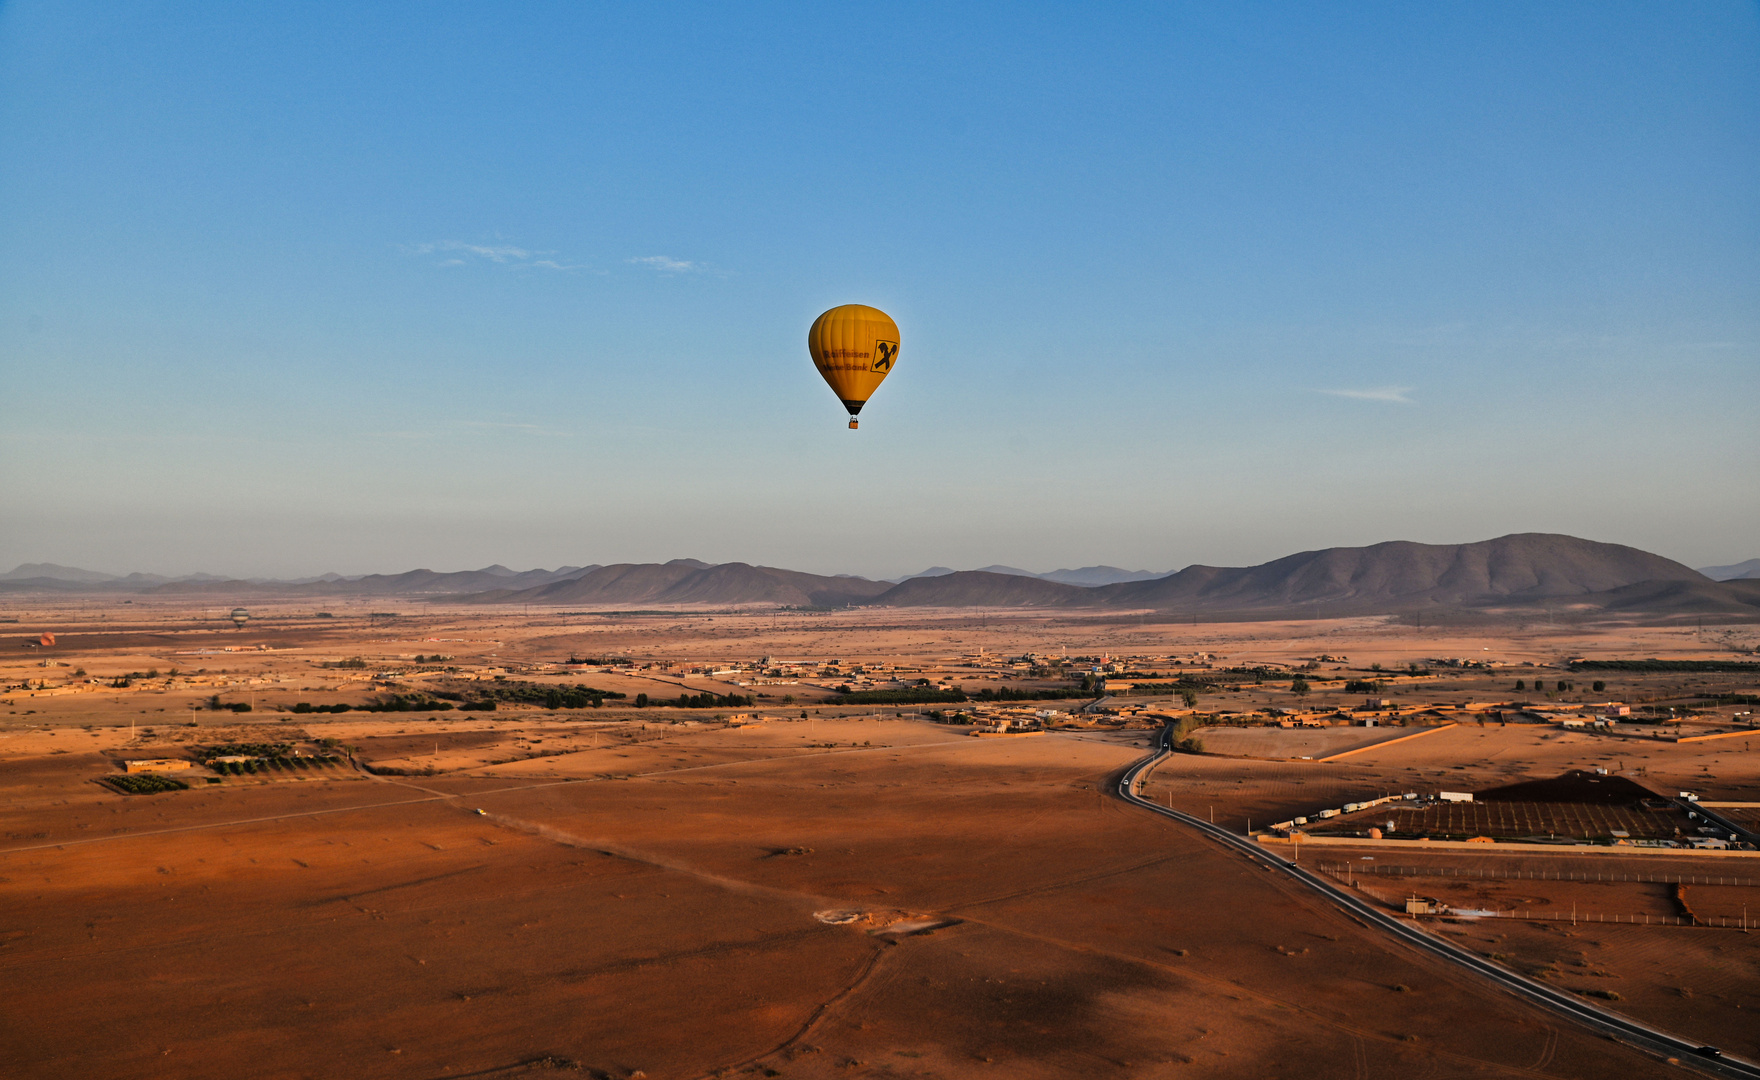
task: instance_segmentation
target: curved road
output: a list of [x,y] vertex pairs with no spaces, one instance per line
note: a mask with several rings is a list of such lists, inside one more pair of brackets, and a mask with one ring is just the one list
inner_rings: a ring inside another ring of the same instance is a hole
[[1155,750],[1124,773],[1119,782],[1117,794],[1128,803],[1183,823],[1267,866],[1283,872],[1317,892],[1358,919],[1385,930],[1410,945],[1472,971],[1511,992],[1579,1024],[1716,1076],[1760,1079],[1760,1067],[1740,1059],[1705,1054],[1701,1045],[1657,1030],[1625,1017],[1602,1010],[1571,995],[1516,974],[1385,913],[1294,863],[1270,853],[1255,842],[1196,817],[1145,800],[1136,793],[1137,783],[1171,752],[1171,727],[1158,734]]

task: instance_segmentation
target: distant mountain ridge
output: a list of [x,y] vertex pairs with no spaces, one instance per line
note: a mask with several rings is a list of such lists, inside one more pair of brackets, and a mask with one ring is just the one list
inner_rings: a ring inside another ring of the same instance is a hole
[[564,566],[556,570],[514,571],[498,564],[481,570],[445,573],[422,569],[394,575],[364,575],[348,577],[332,573],[299,580],[233,579],[201,573],[174,578],[140,573],[119,576],[44,563],[26,564],[0,577],[0,592],[87,592],[124,591],[159,595],[170,594],[322,596],[345,595],[448,595],[502,588],[530,588],[591,571],[597,567]]
[[1073,569],[1061,569],[1038,575],[1041,579],[1067,584],[1087,586],[1096,586],[1157,579],[1167,576],[1166,572],[1130,571],[1107,565],[1097,565]]
[[1700,568],[1698,572],[1715,581],[1724,581],[1748,579],[1760,579],[1760,557],[1731,565]]
[[0,581],[44,579],[83,583],[95,583],[116,580],[118,575],[114,575],[51,563],[26,563],[20,565],[12,571],[0,576]]
[[[1096,565],[1073,569],[1061,569],[1042,574],[1004,565],[992,565],[979,568],[977,572],[1029,577],[1072,585],[1097,586],[1123,582],[1155,579],[1165,576],[1164,572],[1128,571],[1108,565]],[[946,576],[957,572],[948,567],[936,566],[897,581],[901,582],[919,578]]]
[[1452,546],[1402,542],[1302,552],[1253,567],[1192,566],[1164,576],[1100,565],[1039,575],[1004,566],[964,572],[937,567],[894,583],[845,575],[827,576],[736,562],[712,565],[695,559],[515,571],[499,564],[473,571],[437,572],[426,569],[346,578],[332,574],[296,582],[237,581],[200,574],[177,580],[138,574],[120,577],[44,563],[26,564],[0,578],[0,592],[119,591],[170,596],[404,596],[456,603],[596,606],[709,604],[727,606],[758,604],[811,608],[851,606],[1069,608],[1167,611],[1260,618],[1312,618],[1446,609],[1467,610],[1582,607],[1610,612],[1760,614],[1760,587],[1753,578],[1719,582],[1682,564],[1638,549],[1555,534],[1529,533]]

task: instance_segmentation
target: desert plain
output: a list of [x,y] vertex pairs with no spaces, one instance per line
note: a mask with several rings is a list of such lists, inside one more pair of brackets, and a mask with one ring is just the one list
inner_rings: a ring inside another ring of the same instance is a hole
[[[1171,720],[1184,719],[1196,741],[1155,768],[1141,794],[1248,835],[1323,807],[1405,791],[1478,790],[1585,769],[1717,803],[1760,804],[1760,734],[1749,738],[1751,674],[1664,672],[1575,673],[1571,658],[1729,659],[1752,655],[1754,627],[1538,621],[1424,627],[1391,618],[1242,623],[1161,622],[1153,615],[947,610],[573,612],[412,606],[392,615],[356,602],[253,605],[242,629],[222,609],[84,598],[12,604],[0,641],[0,1058],[17,1077],[485,1077],[556,1074],[608,1077],[1580,1077],[1688,1075],[1697,1062],[1670,1060],[1579,1026],[1359,922],[1301,884],[1115,796],[1117,780]],[[1414,920],[1517,972],[1735,1056],[1760,1059],[1760,863],[1751,852],[1513,844],[1411,845],[1263,841],[1397,912],[1416,893],[1472,914]],[[980,736],[961,705],[842,700],[837,688],[898,684],[1035,694],[1006,707],[1053,713],[1027,735]],[[1601,700],[1716,739],[1633,737],[1530,718]],[[1400,726],[1279,725],[1277,717],[1359,709],[1350,679],[1374,679],[1384,700]],[[181,760],[178,789],[128,795],[112,782],[131,760]],[[1156,690],[1173,671],[1248,672],[1188,700]],[[1111,665],[1117,687],[1137,668],[1160,673],[1108,697],[1077,691],[1071,675]],[[280,747],[246,772],[197,764],[217,748]],[[374,703],[461,701],[517,687],[488,709],[365,710]],[[526,689],[584,687],[616,696],[558,707]]]

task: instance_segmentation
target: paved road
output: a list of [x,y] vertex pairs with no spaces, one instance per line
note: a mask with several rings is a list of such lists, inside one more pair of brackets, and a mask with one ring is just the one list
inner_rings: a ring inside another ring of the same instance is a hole
[[1760,1079],[1760,1066],[1733,1057],[1708,1055],[1702,1045],[1656,1030],[1626,1017],[1604,1011],[1571,995],[1514,973],[1424,931],[1411,922],[1394,917],[1252,841],[1199,818],[1145,800],[1136,793],[1137,784],[1157,764],[1170,754],[1171,728],[1164,728],[1157,738],[1155,751],[1131,767],[1120,779],[1117,793],[1122,799],[1137,806],[1181,822],[1259,862],[1288,874],[1360,920],[1388,931],[1406,943],[1471,971],[1522,997],[1572,1021],[1715,1076]]

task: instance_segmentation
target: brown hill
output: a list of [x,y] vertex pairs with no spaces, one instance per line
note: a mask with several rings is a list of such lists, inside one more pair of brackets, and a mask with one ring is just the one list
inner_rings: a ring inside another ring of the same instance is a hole
[[1667,580],[1642,582],[1586,596],[1581,599],[1610,612],[1693,614],[1760,613],[1760,581],[1701,582]]
[[[560,603],[581,604],[642,602],[656,600],[660,595],[686,577],[702,569],[704,565],[693,560],[674,560],[664,564],[616,564],[600,567],[571,579],[530,589],[507,592],[503,587],[490,602]],[[481,597],[460,597],[466,600],[485,600]]]
[[1296,554],[1258,566],[1239,568],[1193,566],[1163,578],[1093,587],[1066,585],[1033,578],[973,571],[905,581],[873,602],[890,606],[1055,606],[1177,610],[1245,618],[1360,615],[1442,608],[1472,610],[1550,606],[1600,608],[1608,611],[1658,614],[1743,613],[1760,608],[1760,589],[1744,589],[1745,582],[1716,583],[1682,564],[1634,548],[1553,534],[1517,534],[1475,543],[1446,546],[1392,541],[1362,548],[1333,548]]
[[354,579],[292,583],[239,581],[176,581],[137,591],[149,594],[308,596],[438,596],[473,593],[493,589],[529,589],[589,572],[595,567],[573,568],[563,571],[535,570],[516,573],[498,567],[477,571],[443,572],[420,569],[393,575],[374,574]]
[[854,577],[829,577],[741,563],[710,565],[692,560],[677,560],[664,564],[620,564],[602,567],[580,577],[514,593],[501,590],[461,599],[487,603],[526,603],[591,605],[646,603],[700,603],[727,604],[763,603],[804,607],[839,606],[866,601],[888,589],[888,585]]
[[1324,609],[1337,614],[1365,613],[1441,605],[1478,608],[1574,599],[1592,601],[1593,596],[1649,582],[1676,582],[1715,587],[1708,579],[1682,564],[1633,548],[1553,534],[1516,534],[1488,541],[1456,545],[1430,545],[1399,541],[1358,548],[1335,548],[1301,553],[1255,567],[1233,568],[1194,566],[1158,580],[1094,588],[1091,603],[1104,606],[1243,611],[1274,608]]

